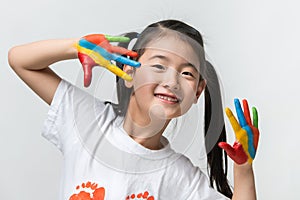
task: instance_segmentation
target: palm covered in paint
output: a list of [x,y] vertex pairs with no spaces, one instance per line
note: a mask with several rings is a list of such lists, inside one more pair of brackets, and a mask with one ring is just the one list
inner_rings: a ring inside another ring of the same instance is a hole
[[78,57],[82,65],[84,73],[84,86],[87,87],[90,85],[92,76],[92,68],[95,66],[100,66],[104,67],[113,73],[117,75],[126,80],[132,80],[131,77],[116,66],[111,63],[112,60],[135,67],[139,67],[140,63],[129,59],[125,57],[121,56],[122,55],[133,57],[137,57],[139,55],[135,52],[121,47],[111,45],[110,42],[129,42],[130,38],[126,37],[116,36],[112,36],[101,34],[93,34],[82,37],[79,41],[75,46],[76,46],[78,53]]
[[225,150],[229,157],[233,159],[237,164],[243,164],[247,162],[251,164],[255,157],[258,144],[259,136],[257,111],[255,107],[252,108],[253,114],[253,123],[252,123],[250,114],[247,100],[243,100],[243,104],[244,112],[242,109],[239,100],[235,99],[234,101],[237,115],[238,117],[238,122],[232,112],[229,108],[226,108],[226,114],[231,124],[236,136],[236,141],[232,146],[225,142],[220,142],[219,145],[221,148]]

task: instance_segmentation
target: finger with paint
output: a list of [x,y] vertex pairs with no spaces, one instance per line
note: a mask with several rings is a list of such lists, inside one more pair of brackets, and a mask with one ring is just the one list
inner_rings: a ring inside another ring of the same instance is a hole
[[139,55],[135,52],[121,47],[111,45],[109,42],[129,42],[130,39],[126,37],[115,36],[111,36],[100,34],[93,34],[82,37],[75,46],[78,52],[78,57],[83,67],[84,73],[84,86],[88,87],[90,84],[92,76],[92,68],[95,66],[100,66],[104,67],[113,73],[127,81],[131,81],[133,77],[131,77],[119,68],[111,63],[112,60],[128,65],[135,67],[139,67],[140,63],[122,56],[120,55],[124,55],[132,57],[136,57]]
[[230,157],[238,164],[243,164],[247,162],[251,164],[255,157],[257,148],[259,135],[257,111],[255,107],[253,107],[253,123],[252,123],[248,106],[247,100],[243,100],[243,104],[244,112],[242,109],[239,101],[240,100],[236,99],[234,100],[236,112],[237,113],[238,121],[237,120],[230,109],[226,107],[226,114],[228,118],[235,133],[236,141],[233,146],[229,145],[228,143],[224,142],[219,143],[220,147],[225,150],[229,157]]

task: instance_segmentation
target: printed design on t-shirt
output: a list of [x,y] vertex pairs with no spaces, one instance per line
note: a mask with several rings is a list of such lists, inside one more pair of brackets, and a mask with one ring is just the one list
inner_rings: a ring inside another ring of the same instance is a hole
[[74,194],[68,199],[71,200],[104,200],[105,196],[105,189],[102,187],[98,187],[98,184],[89,182],[85,182],[87,183],[82,183],[81,186],[79,184],[76,188],[76,190],[80,190],[78,194]]
[[[76,186],[76,190],[80,190],[78,194],[74,194],[68,199],[71,200],[104,200],[105,196],[105,191],[104,187],[98,187],[98,184],[87,181],[89,182],[83,183],[80,185]],[[153,196],[149,196],[149,192],[147,191],[146,191],[143,193],[127,195],[126,200],[155,200]]]
[[149,192],[147,191],[143,192],[145,193],[140,193],[136,195],[137,194],[132,194],[127,196],[126,199],[127,200],[155,200],[153,196],[149,196]]

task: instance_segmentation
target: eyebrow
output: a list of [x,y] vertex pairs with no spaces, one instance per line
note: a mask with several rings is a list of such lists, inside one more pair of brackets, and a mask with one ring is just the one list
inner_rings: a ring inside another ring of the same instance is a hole
[[[149,58],[149,60],[150,60],[158,58],[166,61],[170,61],[171,60],[167,57],[162,55],[155,55]],[[187,62],[188,63],[184,63],[180,65],[180,67],[187,66],[194,68],[194,71],[195,69],[198,73],[199,71],[196,67],[196,66],[191,63]]]

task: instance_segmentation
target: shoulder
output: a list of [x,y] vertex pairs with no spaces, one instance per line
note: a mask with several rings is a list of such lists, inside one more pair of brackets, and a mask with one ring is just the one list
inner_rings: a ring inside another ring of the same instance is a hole
[[181,184],[183,187],[185,192],[183,194],[182,199],[187,199],[191,200],[196,199],[227,199],[227,198],[210,186],[209,179],[209,178],[206,173],[205,173],[198,167],[193,164],[189,158],[184,155],[183,155],[178,159],[177,164],[179,169],[180,167],[182,176],[183,176],[181,181],[185,184]]
[[173,180],[175,176],[176,178],[176,182],[179,181],[182,183],[186,183],[188,185],[196,180],[198,180],[202,177],[203,173],[200,169],[200,168],[194,165],[188,157],[180,153],[175,153],[175,155],[171,156],[174,158],[173,161],[168,167],[167,171],[170,176],[169,178]]
[[63,151],[73,143],[68,141],[76,141],[78,137],[84,138],[94,131],[98,131],[99,128],[104,129],[110,126],[110,122],[116,118],[114,110],[111,104],[107,104],[90,94],[65,80],[61,80],[57,88],[52,102],[51,103],[42,131],[42,135],[56,145],[60,149]]
[[180,199],[194,200],[195,199],[215,199],[222,200],[229,199],[223,195],[210,186],[209,179],[207,175],[198,167],[193,164],[189,158],[184,155],[182,155],[178,160],[176,166],[177,164],[177,170],[181,170],[178,177],[182,177],[181,178],[176,180],[178,185],[179,182],[180,184],[183,192]]
[[[205,177],[205,175],[200,169],[200,168],[194,165],[193,164],[189,158],[182,154],[178,153],[176,153],[176,159],[173,163],[169,165],[167,169],[166,168],[167,172],[164,176],[168,188],[173,188],[172,197],[176,199],[188,199],[192,194],[193,196],[194,191],[199,189],[199,183],[202,186],[203,177]],[[171,195],[164,193],[167,191],[162,191],[162,196],[167,195]]]
[[72,84],[65,80],[61,80],[61,81],[58,86],[51,104],[51,107],[63,107],[63,109],[68,109],[72,111],[80,112],[84,115],[92,112],[97,113],[97,115],[101,114],[105,110],[112,110],[110,109],[104,109],[107,107],[112,107],[112,106],[97,98],[93,95],[86,91]]
[[195,166],[192,162],[187,156],[181,155],[179,160],[178,158],[178,164],[177,164],[180,168],[183,174],[183,175],[187,181],[192,182],[195,180],[199,179],[204,175],[205,177],[205,175],[198,166]]

